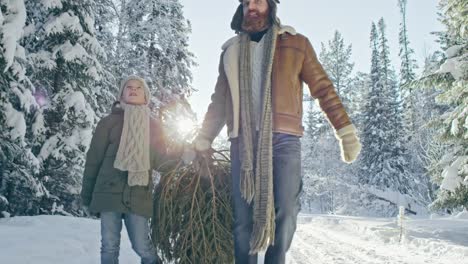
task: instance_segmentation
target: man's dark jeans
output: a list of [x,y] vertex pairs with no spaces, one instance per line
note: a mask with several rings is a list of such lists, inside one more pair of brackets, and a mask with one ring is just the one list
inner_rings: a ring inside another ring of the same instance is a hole
[[[285,263],[285,259],[286,253],[291,244],[296,227],[297,216],[300,209],[300,203],[299,196],[302,189],[301,164],[301,146],[299,137],[292,135],[278,133],[274,133],[273,138],[273,173],[274,197],[276,217],[276,228],[274,245],[270,246],[267,250],[265,257],[265,264]],[[249,255],[250,243],[250,238],[253,226],[253,220],[252,216],[253,208],[241,197],[240,186],[241,147],[242,137],[231,139],[231,165],[233,184],[233,203],[235,220],[233,229],[235,248],[235,263],[240,264],[257,264],[257,254],[253,255]]]

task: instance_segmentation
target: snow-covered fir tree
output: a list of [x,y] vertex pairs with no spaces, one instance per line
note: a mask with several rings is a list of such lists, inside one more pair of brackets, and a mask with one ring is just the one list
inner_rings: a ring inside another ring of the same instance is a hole
[[[386,162],[384,171],[390,174],[387,184],[381,185],[392,189],[397,190],[404,194],[411,193],[408,171],[408,157],[406,147],[406,132],[403,123],[403,118],[402,99],[396,75],[391,65],[388,42],[386,35],[386,25],[382,17],[378,24],[380,41],[379,42],[381,73],[381,81],[383,85],[384,92],[387,99],[386,105],[384,107],[386,111],[385,115],[386,123],[387,142],[388,147],[387,152]],[[383,153],[386,147],[384,147]]]
[[[378,181],[379,177],[384,177],[380,174],[383,170],[384,155],[381,148],[387,141],[385,123],[384,119],[386,114],[385,106],[387,101],[381,74],[381,68],[379,52],[379,37],[376,24],[373,22],[371,26],[370,37],[371,61],[370,76],[370,89],[365,102],[363,125],[361,128],[361,139],[363,147],[359,161],[359,182],[364,186],[372,186],[379,185]],[[375,211],[384,211],[379,208],[374,208],[373,204],[376,199],[374,194],[363,194],[360,199],[363,207],[369,207]]]
[[129,72],[128,66],[129,62],[132,58],[128,56],[131,49],[131,44],[128,37],[128,16],[129,0],[98,0],[93,2],[96,12],[96,19],[95,23],[96,33],[96,37],[101,44],[101,45],[105,47],[106,59],[104,60],[104,64],[110,71],[115,78],[115,85],[120,85],[119,81],[127,74],[136,72]]
[[441,16],[441,22],[445,25],[446,30],[438,33],[440,44],[445,53],[439,61],[437,70],[423,77],[418,83],[424,86],[433,85],[442,91],[436,98],[436,102],[448,108],[438,118],[436,124],[439,135],[439,140],[446,145],[438,160],[433,160],[431,166],[432,178],[440,187],[432,207],[436,209],[467,209],[468,201],[468,78],[468,38],[466,8],[466,1],[460,0],[441,0],[439,5]]
[[35,119],[36,111],[39,107],[33,95],[35,90],[26,74],[26,57],[24,48],[19,43],[26,20],[26,8],[23,0],[5,2],[1,1],[0,6],[0,123],[1,130],[0,137],[0,217],[19,214],[39,214],[39,204],[47,192],[38,176],[40,167],[38,159],[32,152],[31,138],[35,129],[31,121]]
[[[430,204],[435,198],[435,192],[437,184],[431,182],[431,175],[441,175],[442,171],[441,167],[436,165],[443,155],[443,153],[448,146],[438,138],[437,125],[437,119],[442,113],[448,109],[447,106],[437,104],[435,98],[442,92],[432,84],[426,84],[423,86],[416,81],[412,92],[418,100],[415,100],[415,125],[418,129],[412,134],[412,141],[410,142],[412,161],[410,168],[413,177],[420,180],[422,185],[427,185],[427,191],[425,196],[426,204]],[[425,60],[423,69],[422,76],[428,76],[438,69],[438,65],[440,60],[441,53],[437,52],[427,56]]]
[[[103,63],[111,72],[116,77],[116,70],[120,69],[118,62],[118,55],[122,55],[121,53],[117,54],[118,32],[122,31],[122,11],[119,4],[122,1],[112,0],[96,0],[93,7],[95,10],[95,26],[96,38],[103,47],[105,47],[105,51],[106,57]],[[123,53],[126,50],[118,50]]]
[[383,159],[380,154],[380,147],[385,141],[385,131],[382,125],[383,123],[381,117],[383,117],[384,111],[382,108],[385,103],[383,87],[380,80],[380,61],[378,47],[378,34],[376,25],[372,22],[370,37],[371,59],[371,66],[370,73],[371,85],[366,104],[365,111],[366,115],[364,119],[364,126],[361,135],[363,149],[361,153],[361,170],[360,175],[362,183],[367,184],[372,183],[372,178],[377,172],[382,170],[381,166]]
[[400,11],[401,19],[399,33],[399,46],[400,68],[400,82],[403,87],[407,87],[402,93],[405,106],[406,117],[410,133],[415,133],[416,128],[415,123],[415,110],[414,106],[416,99],[411,87],[407,85],[416,79],[416,75],[415,71],[417,68],[417,64],[414,58],[414,50],[410,46],[410,44],[407,27],[407,14],[406,10],[407,6],[407,0],[398,0],[398,6]]
[[403,121],[405,129],[407,132],[407,140],[406,144],[408,153],[408,169],[417,186],[412,194],[425,204],[429,204],[432,200],[430,192],[433,188],[429,181],[428,174],[424,164],[425,149],[427,144],[433,140],[428,141],[431,129],[428,126],[427,118],[433,113],[436,108],[433,108],[434,104],[429,103],[433,98],[429,91],[415,90],[412,84],[416,78],[416,70],[418,66],[414,58],[415,54],[410,44],[407,26],[407,0],[399,0],[398,5],[401,17],[399,33],[400,80],[402,97],[404,109],[404,117]]
[[102,66],[103,70],[100,74],[103,76],[95,81],[95,85],[103,91],[103,99],[100,105],[102,107],[96,110],[96,114],[100,117],[105,113],[110,112],[110,104],[115,101],[115,96],[119,87],[119,84],[116,76],[112,69],[119,64],[115,64],[115,50],[114,37],[112,33],[114,27],[108,22],[113,20],[116,17],[113,12],[107,12],[110,10],[114,11],[115,6],[111,4],[111,0],[105,0],[101,1],[92,1],[91,5],[94,15],[94,37],[103,49],[100,53],[99,60]]
[[182,7],[179,0],[97,0],[95,4],[99,17],[96,21],[97,39],[106,46],[107,59],[105,63],[119,82],[123,76],[130,74],[138,74],[146,79],[155,98],[154,105],[163,107],[174,100],[186,97],[194,90],[190,85],[192,78],[190,68],[195,64],[193,55],[188,49],[188,35],[191,31],[190,24],[183,16]]
[[27,52],[29,78],[36,89],[35,96],[41,103],[41,107],[38,111],[33,126],[36,127],[34,144],[36,153],[41,163],[41,168],[40,176],[49,192],[48,196],[54,201],[43,206],[44,213],[52,213],[59,212],[65,214],[69,213],[78,214],[80,209],[78,195],[81,188],[81,181],[86,151],[92,135],[93,128],[97,121],[99,116],[108,111],[114,97],[115,90],[111,90],[108,80],[108,73],[101,63],[105,56],[104,50],[95,37],[93,1],[74,1],[70,0],[54,1],[26,1],[28,13],[24,37],[22,42]]
[[0,38],[1,42],[0,65],[3,71],[0,75],[1,93],[0,106],[3,112],[0,116],[2,131],[0,138],[0,212],[15,214],[37,214],[42,213],[81,214],[78,195],[80,188],[85,155],[96,123],[110,108],[118,89],[118,83],[125,75],[135,73],[147,78],[155,99],[152,105],[159,109],[173,108],[180,113],[192,114],[186,104],[180,104],[192,90],[190,67],[194,65],[193,56],[187,49],[190,26],[183,16],[182,7],[178,0],[148,0],[142,1],[120,0],[77,1],[73,0],[1,1],[0,18]]
[[400,10],[401,18],[399,33],[399,56],[401,61],[400,72],[400,82],[404,85],[409,83],[415,80],[416,76],[415,69],[417,69],[417,64],[414,58],[414,50],[410,47],[410,43],[408,35],[407,22],[406,15],[407,17],[407,0],[398,0],[398,6]]
[[339,31],[335,31],[333,38],[329,40],[326,46],[322,41],[321,46],[321,51],[319,56],[320,60],[330,79],[333,83],[340,97],[345,104],[350,101],[348,97],[350,88],[351,75],[354,65],[350,60],[352,53],[352,44],[345,45],[343,37]]
[[130,45],[125,54],[127,60],[122,62],[123,66],[122,68],[133,73],[137,73],[146,78],[151,89],[158,100],[157,104],[162,103],[164,104],[184,97],[190,94],[192,91],[190,84],[192,78],[190,67],[194,65],[193,56],[188,50],[188,35],[191,31],[189,23],[185,19],[182,12],[182,6],[178,0],[146,0],[142,1],[138,0],[130,0],[125,4],[130,8],[126,8],[126,19],[123,20],[128,33],[122,37],[127,40]]
[[[418,182],[413,180],[408,170],[408,153],[406,147],[406,133],[403,121],[401,94],[395,73],[390,63],[388,41],[386,37],[386,26],[384,20],[380,19],[377,27],[373,22],[371,29],[371,69],[370,73],[371,87],[367,100],[362,136],[363,150],[359,168],[360,182],[365,185],[369,195],[364,203],[378,211],[382,209],[382,202],[389,203],[393,210],[385,210],[385,214],[396,214],[398,204],[405,205],[409,211],[413,204],[422,204],[416,197],[415,190],[419,188]],[[392,197],[383,197],[381,191],[393,192]]]
[[96,4],[98,12],[103,15],[96,22],[98,40],[106,46],[107,59],[104,64],[110,69],[118,83],[124,75],[135,74],[142,76],[146,79],[153,96],[151,106],[156,113],[165,120],[170,120],[170,122],[164,122],[169,138],[180,140],[180,135],[173,132],[177,130],[177,120],[184,118],[195,119],[195,115],[186,100],[193,90],[190,84],[192,79],[191,66],[195,64],[193,54],[188,51],[188,35],[191,30],[189,22],[183,17],[182,6],[179,0],[146,0],[142,1],[130,0],[97,0]]

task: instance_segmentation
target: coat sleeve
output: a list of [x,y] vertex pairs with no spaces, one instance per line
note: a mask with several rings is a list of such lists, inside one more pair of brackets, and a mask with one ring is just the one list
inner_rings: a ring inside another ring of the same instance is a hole
[[91,141],[90,147],[87,153],[84,171],[81,194],[83,205],[87,206],[91,203],[92,195],[98,174],[106,152],[107,148],[109,144],[109,128],[107,124],[107,119],[103,117],[98,123],[94,134]]
[[168,169],[173,168],[173,162],[175,161],[176,157],[169,154],[167,147],[167,138],[164,131],[161,120],[152,117],[150,124],[151,124],[151,135],[150,139],[151,153],[151,167],[159,172],[164,173]]
[[339,97],[338,96],[332,83],[322,66],[318,60],[315,52],[309,40],[306,37],[305,46],[305,56],[301,72],[301,78],[309,87],[312,97],[318,99],[321,109],[326,115],[329,121],[333,126],[337,130],[351,124],[349,117]]
[[226,101],[229,94],[229,86],[225,71],[223,65],[223,59],[224,51],[221,55],[220,60],[218,71],[219,72],[214,92],[211,96],[211,102],[205,115],[203,123],[198,136],[209,141],[211,143],[217,136],[220,132],[223,127],[226,123]]

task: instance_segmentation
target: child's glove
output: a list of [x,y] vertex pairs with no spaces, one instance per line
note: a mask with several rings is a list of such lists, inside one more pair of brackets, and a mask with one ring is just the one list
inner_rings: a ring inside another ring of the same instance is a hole
[[347,163],[351,163],[356,160],[360,152],[362,147],[360,143],[357,135],[357,131],[354,125],[349,125],[336,131],[336,136],[340,143],[341,154],[343,161]]

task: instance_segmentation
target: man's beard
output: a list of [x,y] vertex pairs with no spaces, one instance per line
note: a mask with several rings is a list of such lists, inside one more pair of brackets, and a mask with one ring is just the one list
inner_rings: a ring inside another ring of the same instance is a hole
[[244,16],[242,24],[242,30],[248,33],[253,33],[260,32],[266,29],[270,26],[270,20],[268,12],[266,12],[262,14],[257,12],[258,16],[254,18],[247,17],[249,16]]

